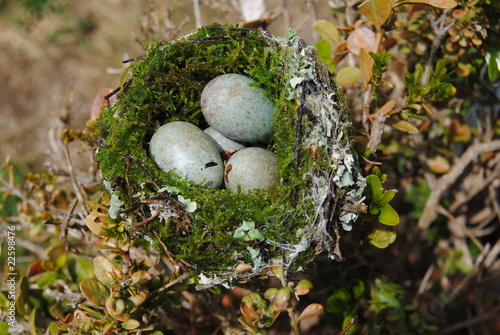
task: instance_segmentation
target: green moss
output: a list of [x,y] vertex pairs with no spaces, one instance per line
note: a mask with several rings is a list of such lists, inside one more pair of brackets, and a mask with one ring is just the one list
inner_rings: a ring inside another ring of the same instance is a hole
[[[155,231],[174,257],[191,265],[193,271],[214,274],[232,270],[237,263],[244,262],[255,265],[283,255],[287,248],[301,244],[301,232],[309,228],[318,206],[309,194],[315,176],[332,175],[335,168],[332,164],[328,147],[320,145],[317,158],[313,157],[309,143],[302,138],[306,132],[300,130],[316,127],[322,121],[310,116],[307,109],[297,97],[290,97],[290,79],[301,71],[309,73],[315,69],[293,69],[285,60],[293,56],[293,48],[259,31],[214,26],[201,29],[196,33],[173,43],[154,42],[147,48],[144,60],[137,60],[129,70],[117,103],[103,112],[97,123],[100,134],[104,141],[96,157],[108,191],[117,194],[123,203],[123,215],[128,217],[130,230],[148,234]],[[248,194],[232,193],[228,190],[213,190],[200,187],[180,178],[173,173],[164,173],[156,167],[148,153],[149,140],[158,127],[170,121],[183,120],[204,128],[208,126],[201,115],[200,98],[204,86],[212,79],[224,73],[240,73],[254,78],[276,105],[274,116],[275,133],[269,148],[277,154],[279,175],[283,182],[267,191],[257,190]],[[253,222],[267,240],[260,242],[233,237],[234,231],[245,221]],[[301,252],[288,267],[293,270],[312,259],[313,247]],[[348,116],[342,99],[335,102],[341,107],[339,122],[342,126],[341,132],[348,132]],[[197,204],[194,213],[188,212],[183,204],[178,202],[179,196]],[[137,223],[157,214],[159,208],[164,213],[147,222],[147,226],[135,227]],[[258,259],[252,258],[249,247],[261,253]],[[348,136],[343,136],[344,145],[348,144]],[[335,84],[332,78],[329,84],[336,90]]]

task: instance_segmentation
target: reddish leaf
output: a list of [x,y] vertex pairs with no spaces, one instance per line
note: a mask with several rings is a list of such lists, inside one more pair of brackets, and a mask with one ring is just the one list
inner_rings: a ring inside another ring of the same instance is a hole
[[240,305],[240,310],[245,318],[249,321],[252,322],[257,320],[260,319],[260,315],[256,312],[252,304],[248,303],[243,301]]
[[390,100],[381,107],[378,112],[379,113],[387,114],[390,113],[397,103],[397,101],[395,100]]
[[309,280],[303,279],[298,282],[297,285],[294,290],[297,295],[302,296],[300,295],[305,295],[310,292],[311,289],[313,289],[313,285],[312,284]]
[[131,284],[134,285],[142,285],[151,280],[153,277],[150,273],[146,271],[141,270],[133,273],[131,277]]
[[347,47],[352,54],[358,57],[362,48],[370,52],[374,52],[376,43],[376,36],[374,32],[370,29],[365,27],[359,27],[354,30],[349,36],[347,40]]
[[373,68],[374,62],[373,58],[370,57],[367,51],[363,48],[362,48],[359,55],[360,65],[361,78],[362,78],[365,88],[367,87],[371,80],[373,73]]
[[27,277],[31,277],[44,272],[47,270],[42,266],[42,260],[37,260],[29,266],[29,267],[26,274]]
[[287,287],[284,287],[280,288],[273,300],[273,304],[276,308],[277,310],[281,310],[285,309],[288,305],[290,301],[291,296],[291,292],[289,288]]
[[314,318],[318,316],[322,313],[324,309],[322,305],[315,303],[308,305],[303,311],[298,318],[298,321],[307,320],[313,319]]
[[345,57],[348,52],[347,51],[347,41],[343,41],[336,46],[333,57],[332,56],[333,63],[337,64]]
[[96,277],[100,282],[109,287],[117,281],[113,275],[115,270],[121,273],[118,269],[115,268],[115,264],[105,256],[96,256],[93,261],[94,267],[94,272]]
[[98,236],[102,237],[104,233],[104,230],[102,229],[102,225],[99,221],[98,217],[96,217],[92,214],[90,214],[85,218],[85,222],[87,226],[91,231],[93,233]]
[[[110,87],[105,87],[100,90],[95,97],[93,101],[90,113],[90,119],[94,120],[98,118],[101,111],[101,108],[106,105],[106,103],[105,96],[111,93],[114,89]],[[115,102],[116,100],[116,96],[115,98],[114,96],[110,98],[110,102]]]
[[457,6],[457,2],[453,0],[411,0],[407,1],[402,1],[395,4],[395,8],[397,6],[408,4],[421,4],[428,5],[433,7],[442,9],[453,8]]
[[431,170],[432,171],[436,173],[443,174],[449,171],[451,167],[449,162],[442,156],[434,156],[434,157],[427,159],[427,164],[428,166]]

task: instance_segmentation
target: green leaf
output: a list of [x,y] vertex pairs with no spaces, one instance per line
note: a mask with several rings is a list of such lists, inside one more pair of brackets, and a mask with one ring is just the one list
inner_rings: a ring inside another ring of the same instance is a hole
[[361,73],[359,69],[355,67],[345,67],[340,70],[337,74],[336,81],[337,79],[337,84],[340,86],[346,86],[354,84],[359,81],[360,77],[361,77]]
[[408,122],[403,120],[389,120],[388,123],[397,129],[408,133],[417,134],[419,133],[419,131],[415,126]]
[[328,311],[335,314],[342,315],[344,310],[345,306],[350,302],[351,298],[350,292],[343,288],[341,288],[334,293],[327,299],[326,306],[327,311]]
[[140,322],[137,320],[134,319],[130,319],[122,323],[123,328],[127,329],[128,330],[132,330],[138,328],[140,326]]
[[324,20],[317,20],[313,25],[313,27],[316,31],[321,37],[321,38],[326,40],[330,40],[336,43],[340,43],[340,37],[339,32],[335,25],[332,23],[328,21]]
[[325,39],[322,39],[317,42],[316,41],[315,47],[317,50],[318,55],[323,59],[321,60],[325,60],[329,58],[330,58],[331,52],[331,45],[329,41]]
[[378,248],[383,249],[388,246],[396,240],[396,232],[395,227],[391,226],[387,226],[376,222],[373,222],[366,225],[366,227],[368,234],[367,236],[369,240],[370,244]]
[[37,284],[39,288],[45,288],[56,280],[59,279],[63,279],[66,277],[56,272],[46,272],[44,273],[43,273],[39,279],[38,278]]
[[368,203],[372,203],[374,201],[373,200],[377,199],[382,195],[384,191],[383,186],[378,176],[372,174],[366,177],[367,187],[365,191],[366,198]]
[[375,200],[375,203],[378,205],[376,206],[382,207],[389,203],[394,197],[396,193],[394,190],[390,190],[386,191],[380,196]]
[[379,215],[380,211],[380,209],[378,205],[374,202],[373,202],[369,204],[369,207],[370,213],[376,216]]
[[389,17],[392,10],[392,6],[391,1],[383,0],[367,0],[358,7],[359,11],[372,23],[376,26],[377,30],[379,30]]
[[94,278],[87,278],[82,281],[79,286],[82,293],[87,300],[95,306],[101,307],[104,306],[106,300],[110,294],[109,289],[101,283],[101,282]]
[[400,219],[398,213],[393,209],[391,205],[387,204],[381,207],[380,208],[380,212],[377,217],[377,220],[381,223],[386,225],[391,226],[397,225],[400,221]]
[[414,73],[413,82],[413,86],[417,86],[419,83],[423,74],[424,70],[422,66],[421,65],[417,65],[417,66]]
[[351,283],[351,289],[355,299],[359,299],[364,294],[365,288],[364,282],[358,279],[354,279]]
[[92,261],[86,258],[73,254],[71,254],[67,263],[67,267],[73,279],[77,282],[81,282],[83,279],[92,277],[94,274]]
[[265,237],[261,231],[257,229],[252,229],[248,232],[247,237],[249,238],[244,240],[252,241],[250,240],[260,241],[260,242],[265,240]]
[[443,59],[439,59],[436,64],[435,74],[436,80],[437,78],[440,82],[441,81],[446,78],[447,74],[446,64],[444,60]]
[[488,53],[486,58],[488,65],[488,73],[489,79],[493,82],[495,82],[498,78],[499,69],[499,65],[497,59],[494,54],[490,53]]

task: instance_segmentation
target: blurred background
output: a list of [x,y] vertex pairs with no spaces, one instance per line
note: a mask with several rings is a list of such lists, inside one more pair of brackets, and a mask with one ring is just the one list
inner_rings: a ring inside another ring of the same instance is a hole
[[[72,302],[79,293],[79,280],[93,274],[90,260],[80,261],[88,267],[70,279],[66,263],[57,264],[58,256],[76,259],[61,242],[60,224],[71,222],[71,244],[91,249],[94,245],[84,221],[89,212],[81,199],[73,214],[75,197],[100,199],[98,174],[91,158],[92,148],[73,142],[64,147],[60,135],[63,129],[83,129],[89,119],[94,99],[101,89],[119,87],[127,60],[142,55],[150,39],[174,40],[214,22],[263,28],[276,35],[284,35],[287,27],[293,28],[301,38],[318,49],[321,60],[335,62],[339,53],[346,57],[336,71],[347,64],[355,80],[342,86],[365,159],[360,159],[367,173],[381,161],[381,172],[388,175],[383,188],[398,191],[392,203],[401,220],[389,236],[395,239],[377,248],[362,222],[343,239],[342,249],[347,262],[314,262],[306,273],[316,285],[313,295],[301,301],[322,303],[326,310],[321,319],[309,324],[305,334],[338,334],[358,314],[362,334],[424,334],[436,331],[442,334],[500,334],[500,256],[500,6],[498,0],[459,0],[455,9],[429,8],[420,4],[457,4],[451,0],[428,0],[398,7],[395,19],[386,26],[383,49],[393,56],[372,66],[360,61],[351,48],[363,43],[362,33],[370,31],[365,40],[376,41],[373,20],[359,13],[357,0],[158,0],[154,1],[118,0],[0,0],[0,159],[4,162],[8,157],[15,165],[5,164],[2,176],[0,224],[16,226],[20,274],[26,273],[24,295],[34,298],[25,309],[23,324],[34,323],[31,312],[47,301],[59,307],[59,293],[64,292]],[[171,319],[167,312],[160,310],[157,317],[173,328],[212,329],[238,325],[240,295],[228,291],[226,297],[191,291],[182,293],[193,309],[180,308],[181,316]],[[381,112],[395,111],[383,128],[376,156],[364,149],[371,135],[367,131]],[[323,19],[346,29],[340,30],[341,39],[319,36],[312,24]],[[38,329],[46,328],[46,320],[62,319],[69,309],[38,311],[43,317]],[[379,71],[378,81],[359,77],[363,67]],[[374,82],[373,103],[363,101],[367,85]],[[33,291],[51,288],[53,296],[37,299]],[[272,335],[289,326],[289,320],[282,318]],[[4,228],[0,237],[0,248],[6,249]],[[417,78],[425,69],[428,81]],[[0,256],[0,263],[6,260],[4,251]],[[372,1],[382,6],[388,2]],[[230,307],[222,302],[228,297]]]
[[253,21],[256,16],[263,20],[255,25],[264,27],[273,34],[283,35],[287,26],[294,28],[301,38],[312,44],[318,39],[311,25],[319,18],[330,18],[327,1],[292,1],[288,0],[250,1],[249,8],[243,8],[239,1],[205,0],[174,1],[170,0],[154,1],[110,0],[106,1],[32,0],[5,0],[0,2],[0,78],[3,86],[0,92],[0,114],[2,119],[0,137],[0,158],[10,157],[24,171],[40,171],[41,165],[52,154],[50,139],[57,135],[50,132],[58,127],[59,118],[67,114],[70,128],[81,129],[88,118],[92,102],[98,91],[104,87],[115,87],[119,85],[123,67],[122,60],[142,55],[144,42],[149,38],[172,40],[194,31],[197,26],[209,24],[213,22],[237,24]]

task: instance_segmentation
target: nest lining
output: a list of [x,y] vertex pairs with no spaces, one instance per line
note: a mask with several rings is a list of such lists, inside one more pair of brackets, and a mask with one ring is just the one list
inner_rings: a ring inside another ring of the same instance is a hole
[[[200,288],[244,280],[266,272],[269,265],[281,265],[288,271],[296,271],[322,253],[335,260],[342,259],[339,247],[340,229],[350,230],[358,214],[342,210],[348,205],[361,203],[365,183],[357,164],[357,159],[350,145],[350,125],[347,108],[333,79],[319,61],[313,48],[307,45],[290,30],[283,39],[261,31],[214,25],[202,28],[195,33],[170,43],[153,43],[148,48],[145,56],[131,66],[118,101],[100,115],[98,126],[104,143],[96,157],[106,188],[111,195],[115,215],[127,220],[131,234],[145,236],[158,246],[158,238],[167,246],[173,258],[184,263],[197,275]],[[167,122],[178,120],[190,122],[202,128],[208,126],[202,117],[199,102],[202,89],[212,79],[224,73],[240,73],[254,78],[274,103],[274,136],[268,148],[277,154],[280,183],[267,191],[256,190],[248,194],[232,193],[228,190],[208,190],[179,177],[174,173],[162,173],[148,155],[149,140],[156,129]],[[238,263],[252,264],[252,271],[237,274],[234,270]],[[245,230],[249,223],[260,233],[252,237],[250,229]]]

